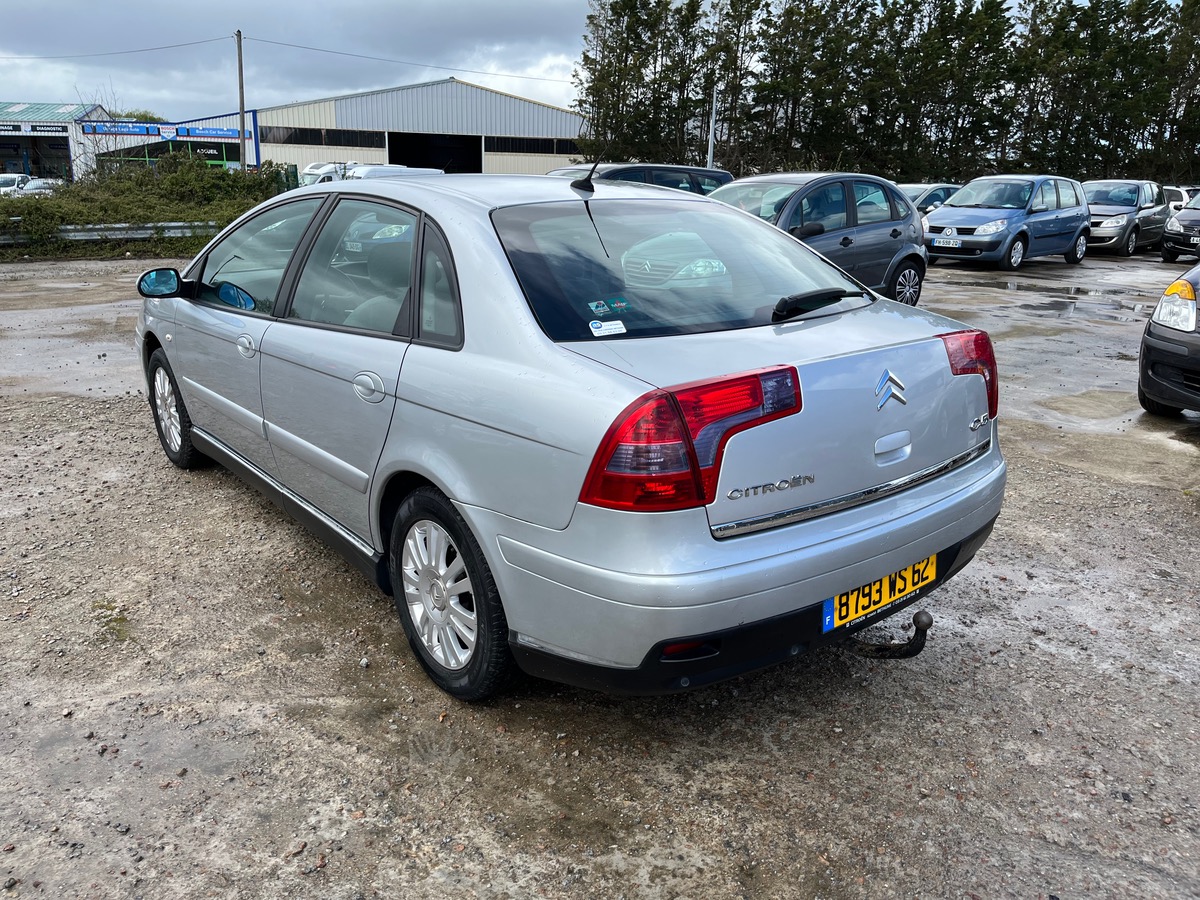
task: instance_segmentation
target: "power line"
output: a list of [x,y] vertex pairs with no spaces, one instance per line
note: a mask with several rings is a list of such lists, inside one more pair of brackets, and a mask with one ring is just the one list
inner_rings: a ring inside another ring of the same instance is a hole
[[57,56],[20,56],[0,57],[0,61],[11,61],[66,60],[126,55],[158,51],[199,45],[229,40],[229,36],[204,40],[156,47],[128,50]]
[[[480,75],[538,81],[559,84],[572,84],[569,80],[445,66],[381,57],[275,41],[247,36],[243,40],[358,59],[431,69]],[[145,53],[194,46],[229,40],[229,36],[191,42],[139,49],[81,54],[46,56],[20,56],[0,57],[0,61],[40,61],[81,59]]]
[[482,75],[540,81],[562,84],[572,84],[567,80],[525,75],[510,74],[506,73],[445,66],[401,60],[326,49],[250,37],[246,37],[245,40],[285,47],[342,56],[371,61],[385,62],[395,64],[440,70]]

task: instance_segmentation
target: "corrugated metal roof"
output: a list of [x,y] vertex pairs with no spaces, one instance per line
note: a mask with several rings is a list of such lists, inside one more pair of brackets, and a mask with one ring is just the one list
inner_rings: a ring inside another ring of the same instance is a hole
[[259,109],[260,124],[296,125],[315,107],[333,102],[337,127],[348,129],[513,136],[573,138],[578,135],[583,118],[576,112],[448,77],[442,80]]
[[94,116],[97,110],[107,115],[98,104],[61,103],[29,103],[0,101],[0,120],[26,122],[70,122]]

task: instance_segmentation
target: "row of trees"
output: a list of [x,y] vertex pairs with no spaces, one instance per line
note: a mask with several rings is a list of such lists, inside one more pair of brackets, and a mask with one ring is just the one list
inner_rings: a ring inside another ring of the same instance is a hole
[[792,169],[844,169],[876,172],[900,180],[961,180],[990,172],[1040,170],[1081,178],[1136,177],[1188,183],[1200,180],[1200,0],[865,0],[591,0],[582,58],[576,72],[577,108],[590,122],[580,148],[584,155],[697,164],[706,161],[711,129],[717,163],[738,175]]

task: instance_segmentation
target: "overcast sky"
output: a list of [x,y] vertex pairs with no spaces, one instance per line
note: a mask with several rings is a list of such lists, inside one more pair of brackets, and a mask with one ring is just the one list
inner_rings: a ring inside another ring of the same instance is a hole
[[565,108],[575,98],[570,76],[580,57],[588,0],[345,0],[257,3],[252,0],[118,0],[102,4],[92,0],[41,0],[37,3],[6,3],[0,30],[0,101],[73,103],[98,102],[111,110],[148,110],[172,122],[223,114],[239,109],[235,31],[242,30],[246,109],[254,109],[453,77]]

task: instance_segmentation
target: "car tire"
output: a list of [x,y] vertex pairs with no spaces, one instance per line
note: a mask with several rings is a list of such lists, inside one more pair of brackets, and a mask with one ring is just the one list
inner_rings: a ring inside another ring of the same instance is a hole
[[1013,241],[1001,259],[999,265],[1002,270],[1011,271],[1018,269],[1024,261],[1025,257],[1026,247],[1025,239],[1019,235]]
[[897,268],[888,286],[887,295],[892,299],[910,306],[916,306],[920,297],[923,279],[920,267],[910,261],[904,261]]
[[481,701],[495,694],[509,678],[514,664],[508,644],[508,625],[490,568],[468,525],[445,495],[431,486],[415,490],[403,501],[396,515],[390,541],[389,570],[396,606],[412,651],[431,680],[446,692],[463,701]]
[[1162,247],[1160,250],[1160,254],[1162,261],[1170,263],[1176,262],[1180,254],[1178,252]]
[[203,466],[208,459],[193,445],[191,435],[192,423],[165,352],[160,347],[152,353],[147,365],[147,380],[150,390],[149,400],[159,439],[167,458],[177,467],[188,470]]
[[1068,264],[1078,264],[1083,260],[1086,254],[1087,246],[1087,239],[1085,234],[1081,233],[1076,238],[1071,248],[1064,256],[1064,258]]
[[1129,232],[1118,249],[1118,255],[1124,257],[1131,257],[1136,250],[1137,246],[1138,230],[1133,227]]
[[1177,416],[1182,412],[1181,408],[1163,404],[1151,398],[1145,394],[1140,384],[1139,384],[1137,392],[1138,399],[1140,404],[1145,411],[1153,415],[1165,417],[1172,417]]

